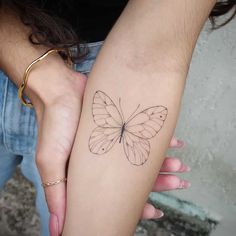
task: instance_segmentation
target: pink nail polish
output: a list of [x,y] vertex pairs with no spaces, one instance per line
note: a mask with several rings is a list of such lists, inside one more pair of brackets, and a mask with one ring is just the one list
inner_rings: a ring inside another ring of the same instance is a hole
[[185,146],[185,142],[181,140],[177,140],[177,145],[180,149],[181,148]]
[[187,172],[191,171],[191,167],[187,166],[186,165],[186,170]]
[[179,189],[185,189],[190,187],[191,185],[192,184],[188,181],[186,180],[181,180],[180,182]]
[[189,172],[191,169],[189,166],[182,164],[180,170],[179,168],[179,172]]
[[159,219],[163,217],[164,215],[164,213],[160,210],[156,209],[154,217],[155,219]]
[[59,236],[59,228],[58,217],[54,214],[51,213],[50,216],[50,220],[49,224],[50,230],[50,235],[53,236]]

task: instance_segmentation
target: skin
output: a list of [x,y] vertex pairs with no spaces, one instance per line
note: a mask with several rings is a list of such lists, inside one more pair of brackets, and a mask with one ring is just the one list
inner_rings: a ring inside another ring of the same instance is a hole
[[[37,159],[37,164],[40,170],[41,177],[44,182],[51,181],[66,176],[66,167],[71,151],[78,125],[80,116],[84,91],[86,83],[86,79],[84,75],[73,71],[65,65],[59,56],[55,55],[51,55],[35,67],[31,73],[25,94],[29,97],[35,108],[39,133],[36,153]],[[28,28],[22,25],[18,17],[8,9],[0,9],[0,67],[18,87],[20,85],[25,68],[36,58],[42,55],[48,48],[41,46],[36,46],[29,43],[27,36],[29,32]],[[51,214],[50,227],[52,235],[59,235],[62,231],[64,220],[66,200],[66,184],[61,184],[45,190],[47,201]],[[154,182],[152,191],[162,191],[186,188],[189,186],[189,182],[171,174],[165,175],[156,173],[156,181]],[[166,157],[160,172],[184,172],[189,171],[189,167],[182,163],[178,158],[172,157]],[[158,218],[163,214],[148,203],[144,205],[141,217],[145,219]],[[179,148],[183,147],[183,142],[173,138],[170,143],[170,147],[175,148]],[[48,79],[46,84],[44,79]]]
[[[188,70],[193,50],[200,32],[209,14],[215,3],[213,0],[165,0],[155,1],[131,0],[106,39],[105,43],[100,52],[89,76],[84,95],[82,111],[76,136],[71,154],[68,172],[66,217],[63,235],[68,236],[81,235],[124,236],[133,235],[144,206],[149,194],[152,190],[157,174],[160,170],[168,147],[176,125]],[[93,96],[97,90],[103,91],[107,94],[111,95],[113,100],[117,102],[120,97],[123,102],[122,107],[126,118],[140,103],[143,108],[159,105],[168,107],[168,115],[162,128],[156,136],[149,140],[151,148],[148,160],[144,165],[138,167],[130,164],[125,156],[121,145],[117,144],[108,152],[100,157],[90,152],[88,145],[89,138],[93,129],[97,127],[94,123],[92,113]]]

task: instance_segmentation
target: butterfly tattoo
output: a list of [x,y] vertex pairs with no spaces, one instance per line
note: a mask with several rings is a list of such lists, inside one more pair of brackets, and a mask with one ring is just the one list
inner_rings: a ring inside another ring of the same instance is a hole
[[168,112],[167,108],[163,106],[153,106],[136,113],[140,105],[140,103],[136,109],[126,121],[121,108],[121,101],[119,97],[120,112],[110,97],[102,91],[98,90],[94,94],[92,106],[92,111],[93,119],[97,126],[92,132],[89,141],[89,149],[92,153],[100,155],[108,152],[119,139],[119,144],[123,143],[123,148],[128,161],[132,164],[137,166],[142,165],[147,161],[150,151],[150,144],[148,140],[156,136],[162,127],[166,119]]

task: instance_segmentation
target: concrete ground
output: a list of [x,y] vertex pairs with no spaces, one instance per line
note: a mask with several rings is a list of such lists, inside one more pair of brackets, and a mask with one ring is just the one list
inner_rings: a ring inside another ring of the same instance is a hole
[[[39,236],[39,219],[34,206],[35,191],[30,183],[26,181],[18,170],[13,179],[8,182],[4,190],[0,195],[0,236]],[[209,220],[201,220],[196,217],[189,216],[168,207],[159,202],[156,202],[150,198],[150,201],[165,211],[165,216],[162,220],[156,221],[141,221],[137,228],[135,236],[205,236],[210,235],[211,230],[216,226],[216,222]]]
[[0,236],[39,236],[39,219],[34,206],[35,192],[31,184],[27,181],[24,178],[18,170],[13,179],[8,182],[4,190],[0,194]]

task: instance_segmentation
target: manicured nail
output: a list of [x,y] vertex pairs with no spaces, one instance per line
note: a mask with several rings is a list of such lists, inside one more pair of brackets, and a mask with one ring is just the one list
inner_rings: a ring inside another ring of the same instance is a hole
[[186,172],[187,172],[191,171],[191,167],[187,166],[186,167]]
[[182,164],[179,170],[179,172],[189,172],[191,169],[189,166]]
[[163,217],[164,215],[164,213],[160,210],[156,209],[155,212],[154,218],[157,219],[159,219]]
[[177,147],[181,148],[185,146],[185,142],[181,140],[177,140]]
[[181,180],[180,182],[179,189],[185,189],[190,187],[191,185],[192,184],[188,181],[186,180]]
[[59,236],[59,226],[58,217],[54,214],[51,213],[50,216],[50,224],[49,222],[50,230],[50,235],[53,236]]

